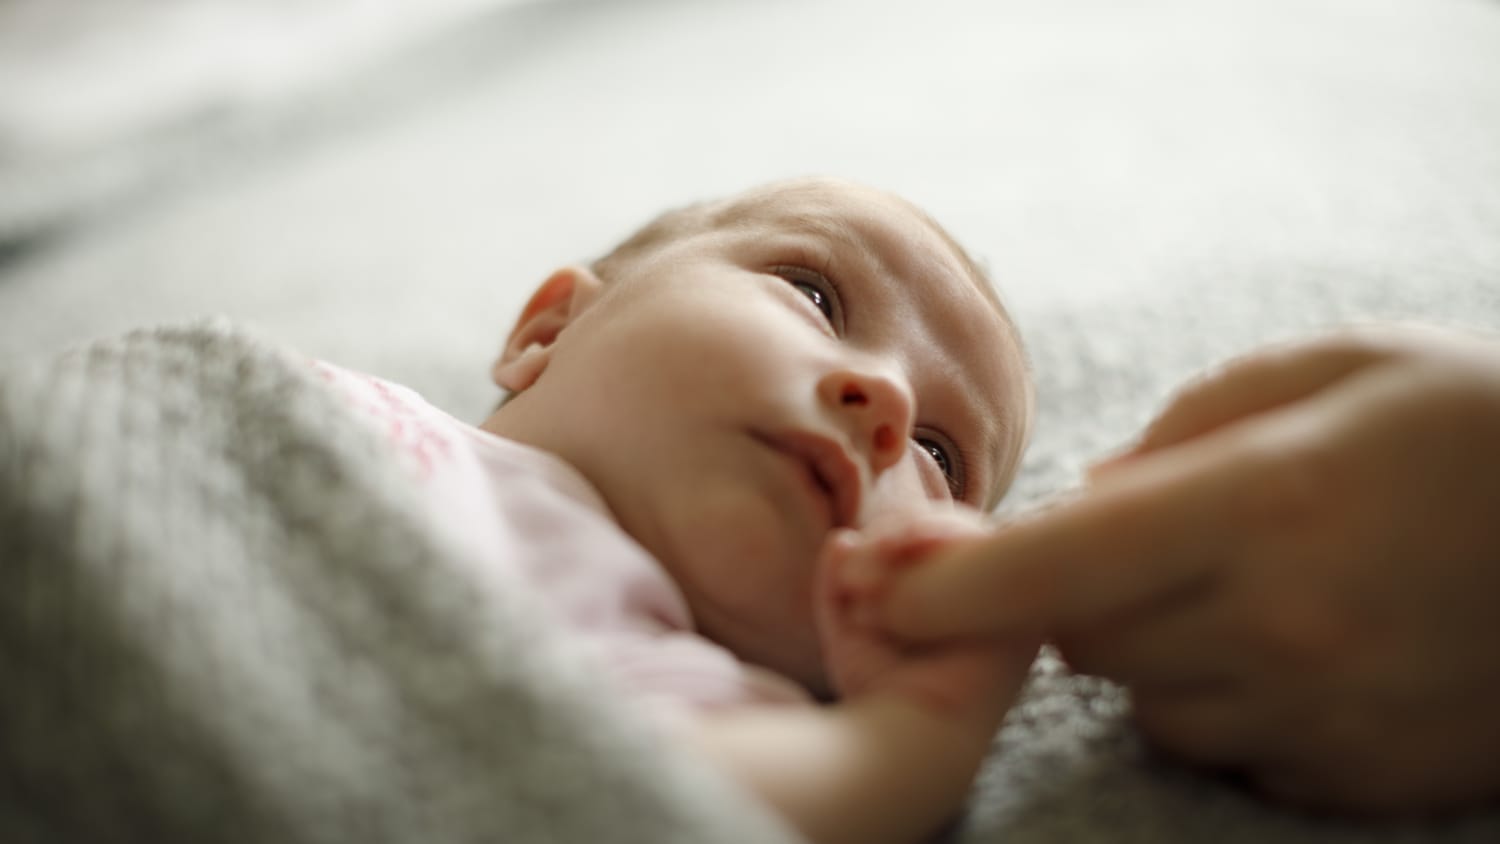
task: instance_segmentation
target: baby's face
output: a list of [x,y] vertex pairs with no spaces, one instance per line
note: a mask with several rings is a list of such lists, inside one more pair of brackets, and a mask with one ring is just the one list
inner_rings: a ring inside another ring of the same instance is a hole
[[727,218],[705,231],[686,234],[626,262],[558,337],[546,370],[529,390],[530,411],[545,407],[554,423],[539,444],[569,461],[595,484],[625,529],[660,560],[684,592],[702,632],[742,656],[819,689],[823,676],[812,609],[813,563],[828,533],[839,526],[862,526],[892,510],[957,503],[978,508],[992,507],[1012,478],[1024,441],[1031,399],[1017,337],[967,263],[940,233],[902,201],[879,192],[840,183],[813,181],[773,186],[730,201]]

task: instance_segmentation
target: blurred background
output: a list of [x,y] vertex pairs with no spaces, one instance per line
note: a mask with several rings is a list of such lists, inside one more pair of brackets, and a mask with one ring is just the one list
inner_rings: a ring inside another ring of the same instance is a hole
[[1492,242],[1500,236],[1500,7],[1490,0],[755,0],[116,0],[112,3],[0,0],[0,355],[7,359],[142,325],[220,313],[313,354],[409,383],[454,413],[475,418],[493,401],[486,365],[527,294],[554,266],[593,257],[661,209],[778,178],[823,172],[901,192],[928,209],[986,263],[1026,328],[1070,309],[1133,301],[1165,286],[1203,290],[1210,322],[1212,288],[1228,273],[1281,276],[1424,277],[1450,272],[1500,274]]

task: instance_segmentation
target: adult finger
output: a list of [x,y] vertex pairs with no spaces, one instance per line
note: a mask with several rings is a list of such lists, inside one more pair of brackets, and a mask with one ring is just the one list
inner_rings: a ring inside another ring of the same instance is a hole
[[1197,588],[1189,588],[1092,625],[1059,634],[1054,640],[1070,667],[1081,673],[1108,678],[1131,688],[1150,692],[1173,693],[1225,687],[1240,682],[1245,666],[1243,636],[1234,627],[1234,616],[1227,611],[1223,591],[1215,580]]
[[1350,329],[1314,338],[1267,347],[1232,360],[1196,378],[1178,391],[1133,447],[1117,457],[1100,463],[1091,473],[1094,477],[1135,457],[1195,438],[1247,417],[1293,403],[1323,389],[1356,370],[1388,357],[1394,351],[1390,337],[1372,329]]
[[888,589],[879,617],[890,632],[911,638],[933,638],[956,635],[1003,635],[1036,631],[1053,632],[1095,622],[1213,578],[1226,559],[1245,544],[1234,523],[1243,510],[1244,489],[1255,489],[1254,476],[1266,466],[1265,438],[1238,431],[1203,439],[1145,457],[1114,473],[1073,500],[999,527],[988,538],[958,544],[926,565],[899,574]]

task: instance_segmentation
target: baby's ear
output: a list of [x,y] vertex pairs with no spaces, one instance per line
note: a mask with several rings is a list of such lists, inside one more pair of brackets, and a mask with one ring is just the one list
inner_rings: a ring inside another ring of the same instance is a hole
[[531,386],[547,367],[557,338],[568,324],[587,307],[600,290],[602,283],[592,271],[584,267],[571,266],[557,270],[546,279],[532,295],[513,328],[502,352],[492,369],[492,378],[497,385],[513,392],[519,392]]

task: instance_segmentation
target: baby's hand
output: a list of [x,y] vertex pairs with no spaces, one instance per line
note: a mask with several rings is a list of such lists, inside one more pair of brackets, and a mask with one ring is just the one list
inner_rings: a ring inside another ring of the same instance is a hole
[[980,514],[957,508],[892,517],[876,528],[837,531],[827,540],[819,558],[818,618],[826,665],[839,697],[855,697],[873,693],[891,692],[909,697],[944,717],[975,718],[999,723],[1025,679],[1039,643],[1033,642],[999,645],[992,641],[954,640],[918,646],[893,639],[875,627],[874,610],[895,573],[911,565],[940,564],[941,551],[984,535],[989,528]]

